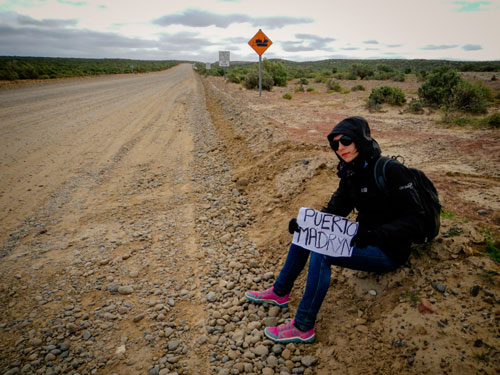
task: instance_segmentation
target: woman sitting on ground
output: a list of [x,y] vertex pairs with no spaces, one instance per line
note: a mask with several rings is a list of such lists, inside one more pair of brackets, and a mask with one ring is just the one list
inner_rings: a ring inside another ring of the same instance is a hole
[[[358,211],[357,219],[359,228],[351,243],[353,248],[351,257],[331,257],[307,250],[294,244],[290,247],[286,261],[272,287],[263,291],[249,291],[245,293],[246,298],[255,303],[268,303],[283,307],[288,307],[289,296],[295,281],[310,257],[305,291],[296,312],[295,318],[286,324],[265,329],[265,335],[273,341],[282,343],[297,342],[313,342],[315,337],[315,325],[317,316],[330,284],[331,265],[357,270],[382,273],[395,270],[406,262],[409,256],[411,243],[422,235],[424,228],[424,212],[420,205],[418,196],[411,183],[411,178],[406,167],[398,163],[389,163],[386,172],[387,187],[390,194],[378,190],[374,176],[374,166],[381,153],[379,145],[371,136],[368,124],[363,117],[350,117],[338,123],[327,137],[331,147],[340,161],[338,165],[339,186],[332,196],[327,206],[322,211],[346,218],[354,208]],[[290,233],[299,230],[296,219],[292,219],[289,224]]]

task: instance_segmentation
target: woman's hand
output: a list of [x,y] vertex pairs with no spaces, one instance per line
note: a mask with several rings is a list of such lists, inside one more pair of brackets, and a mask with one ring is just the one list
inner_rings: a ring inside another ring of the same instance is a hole
[[294,218],[290,220],[288,228],[290,234],[293,234],[295,232],[299,232],[300,230],[300,229],[297,223],[297,219],[295,218]]
[[365,248],[369,246],[377,246],[379,242],[379,238],[377,232],[373,230],[368,230],[359,225],[358,231],[352,239],[350,244],[352,248],[355,244],[357,248]]

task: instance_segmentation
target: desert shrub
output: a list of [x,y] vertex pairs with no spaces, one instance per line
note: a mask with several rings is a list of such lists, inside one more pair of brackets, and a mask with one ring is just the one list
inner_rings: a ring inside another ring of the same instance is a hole
[[415,114],[423,114],[424,112],[423,105],[421,101],[417,99],[413,98],[412,98],[410,102],[408,104],[406,111],[407,112]]
[[487,112],[487,102],[492,99],[491,91],[487,87],[480,84],[473,84],[467,81],[462,80],[452,89],[451,102],[451,108],[461,111],[473,114],[483,114]]
[[290,100],[292,99],[292,95],[289,93],[285,93],[282,97],[285,99]]
[[320,77],[316,77],[314,81],[316,83],[322,83],[326,82],[326,78],[319,76]]
[[484,119],[484,124],[487,126],[496,128],[500,128],[500,113],[496,112],[497,113],[494,113]]
[[377,65],[377,70],[383,72],[393,72],[394,70],[393,68],[389,66],[384,64],[379,64],[381,65]]
[[337,92],[341,92],[342,88],[339,83],[334,80],[328,80],[326,84],[327,88],[327,90],[329,90]]
[[365,87],[363,85],[359,84],[360,85],[356,85],[350,90],[355,91],[365,91]]
[[309,81],[305,78],[300,78],[299,83],[299,84],[304,85],[308,85],[309,83]]
[[483,127],[500,128],[500,113],[496,112],[488,116],[481,118],[466,116],[460,116],[455,113],[447,112],[443,114],[441,118],[441,122],[447,124],[452,124],[460,126],[466,126],[468,125],[478,127]]
[[[259,73],[257,69],[251,69],[245,77],[244,84],[245,88],[250,89],[259,89]],[[269,91],[271,91],[273,86],[274,81],[270,74],[266,70],[262,70],[262,89]]]
[[356,77],[355,80],[358,77],[363,80],[364,79],[368,79],[369,77],[374,75],[374,71],[373,68],[367,65],[359,64],[355,63],[357,64],[352,64],[349,69],[350,77]]
[[421,100],[422,100],[429,105],[438,107],[444,105],[449,106],[452,94],[452,90],[458,85],[461,79],[457,73],[447,67],[444,67],[433,70],[431,73],[427,74],[425,81],[418,90],[418,94]]
[[288,75],[287,71],[284,66],[280,62],[276,61],[274,62],[264,59],[262,65],[263,71],[267,71],[273,80],[273,85],[276,86],[284,87],[287,85]]
[[404,82],[406,77],[405,78],[405,74],[401,72],[397,72],[393,74],[391,78],[392,78],[393,81],[398,82]]
[[298,92],[305,92],[305,89],[301,83],[298,87],[296,87],[294,91],[297,93]]
[[241,82],[239,75],[235,72],[230,72],[227,76],[227,78],[230,82],[237,83],[237,84]]
[[399,88],[388,86],[381,86],[373,89],[368,99],[368,103],[369,107],[373,108],[380,104],[387,103],[393,105],[403,105],[406,101],[403,91]]
[[311,92],[315,90],[313,87],[308,87],[307,90],[307,92]]

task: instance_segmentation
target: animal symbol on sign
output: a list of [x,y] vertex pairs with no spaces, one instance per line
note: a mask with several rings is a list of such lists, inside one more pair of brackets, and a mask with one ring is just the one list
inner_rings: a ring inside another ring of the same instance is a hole
[[263,42],[261,39],[257,39],[256,41],[256,45],[259,46],[263,47],[267,47],[269,42],[266,38]]

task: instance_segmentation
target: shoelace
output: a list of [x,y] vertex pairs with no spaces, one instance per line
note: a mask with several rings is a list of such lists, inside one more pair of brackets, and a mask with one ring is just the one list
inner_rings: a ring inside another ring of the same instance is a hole
[[278,334],[279,334],[287,330],[289,330],[293,328],[295,328],[292,321],[290,321],[282,326],[278,326]]

